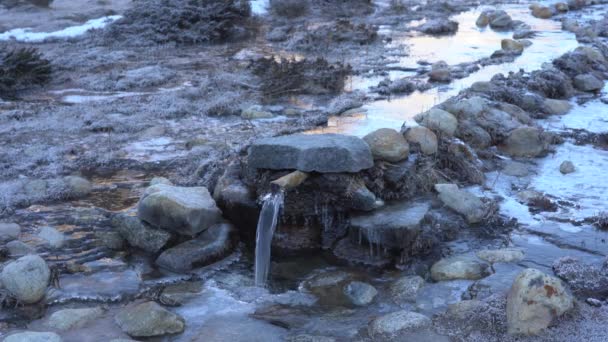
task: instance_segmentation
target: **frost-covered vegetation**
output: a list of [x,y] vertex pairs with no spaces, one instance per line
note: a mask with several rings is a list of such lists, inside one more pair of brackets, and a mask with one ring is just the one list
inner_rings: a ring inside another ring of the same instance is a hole
[[242,37],[248,33],[246,26],[251,13],[251,9],[248,1],[242,0],[138,0],[132,8],[125,13],[123,18],[112,25],[107,33],[108,40],[121,40],[134,45],[144,45],[148,42],[165,43],[173,42],[183,44],[210,43],[222,42],[232,38]]
[[43,55],[34,48],[24,48],[10,49],[6,48],[0,51],[0,98],[11,96],[17,91],[48,82],[51,76],[51,66],[49,61],[41,56]]

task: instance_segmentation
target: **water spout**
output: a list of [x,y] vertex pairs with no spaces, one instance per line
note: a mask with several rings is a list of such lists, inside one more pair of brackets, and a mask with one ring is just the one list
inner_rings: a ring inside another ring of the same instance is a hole
[[263,199],[263,205],[260,213],[256,235],[255,262],[255,286],[264,287],[267,281],[269,273],[271,249],[271,243],[278,221],[279,214],[283,204],[284,196],[281,187],[277,187],[272,189],[272,193],[265,195]]

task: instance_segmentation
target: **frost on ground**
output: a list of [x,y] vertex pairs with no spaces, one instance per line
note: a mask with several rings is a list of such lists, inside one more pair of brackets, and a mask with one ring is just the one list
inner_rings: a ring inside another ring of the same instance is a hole
[[16,40],[22,42],[41,42],[48,39],[58,39],[78,37],[86,33],[87,31],[95,29],[100,29],[122,17],[118,15],[114,15],[95,19],[92,19],[81,25],[68,27],[54,32],[36,32],[29,28],[18,28],[7,31],[0,34],[0,41]]

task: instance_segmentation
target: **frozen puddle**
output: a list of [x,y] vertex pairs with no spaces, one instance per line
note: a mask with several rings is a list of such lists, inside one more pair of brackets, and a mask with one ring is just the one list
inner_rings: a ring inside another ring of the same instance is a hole
[[171,137],[159,137],[147,140],[134,142],[125,147],[128,157],[132,159],[150,161],[165,161],[179,156],[178,152],[176,151],[175,142]]
[[[549,130],[558,131],[564,130],[565,128],[572,129],[582,129],[594,133],[601,133],[608,132],[608,116],[606,111],[607,105],[597,98],[585,104],[579,105],[572,101],[573,107],[568,113],[562,116],[551,116],[543,122],[544,127]],[[604,94],[608,93],[608,83],[604,88],[602,92]]]
[[114,15],[90,20],[81,25],[68,27],[59,31],[49,32],[34,32],[29,28],[19,28],[0,33],[0,41],[16,40],[23,42],[41,42],[47,39],[54,38],[70,38],[79,36],[84,34],[91,29],[99,29],[123,17],[119,15]]

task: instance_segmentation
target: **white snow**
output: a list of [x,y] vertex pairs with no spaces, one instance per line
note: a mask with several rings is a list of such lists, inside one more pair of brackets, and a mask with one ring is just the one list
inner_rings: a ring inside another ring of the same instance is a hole
[[90,20],[81,25],[68,27],[58,31],[50,32],[34,32],[29,28],[19,28],[0,33],[0,40],[6,41],[11,40],[15,40],[25,42],[41,42],[50,38],[69,38],[81,35],[92,29],[99,29],[123,17],[119,15],[114,15]]
[[251,7],[253,14],[260,15],[267,13],[267,9],[269,4],[269,0],[251,0],[250,3],[251,3]]

